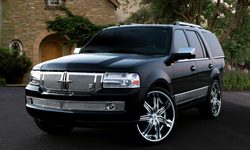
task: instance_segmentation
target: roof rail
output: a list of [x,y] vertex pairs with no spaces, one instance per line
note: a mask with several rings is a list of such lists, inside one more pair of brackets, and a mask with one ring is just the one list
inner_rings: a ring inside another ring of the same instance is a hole
[[124,25],[140,25],[142,24],[132,23],[128,23],[126,24]]
[[201,29],[202,29],[204,28],[198,25],[188,23],[176,21],[172,24],[174,25],[187,26],[193,27]]

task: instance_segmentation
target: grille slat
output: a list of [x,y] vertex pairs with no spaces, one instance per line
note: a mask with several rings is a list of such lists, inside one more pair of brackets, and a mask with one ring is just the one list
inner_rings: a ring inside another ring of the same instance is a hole
[[82,73],[64,72],[42,72],[40,86],[47,92],[54,92],[58,91],[62,92],[75,92],[92,93],[97,91],[101,89],[102,88],[101,84],[103,76],[103,74],[98,73]]
[[91,91],[89,90],[93,89],[94,82],[95,76],[80,75],[75,75],[75,74],[73,75],[69,74],[69,80],[72,80],[72,82],[73,83],[69,84],[69,91]]
[[63,73],[44,73],[42,76],[42,86],[46,88],[46,89],[53,90],[63,90],[61,89],[61,85],[58,81],[62,79],[63,75]]

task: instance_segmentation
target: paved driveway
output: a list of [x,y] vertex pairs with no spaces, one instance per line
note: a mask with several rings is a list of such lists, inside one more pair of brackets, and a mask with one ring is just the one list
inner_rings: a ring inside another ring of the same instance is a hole
[[139,145],[133,136],[127,131],[123,131],[120,129],[103,129],[81,128],[75,128],[70,134],[64,135],[50,135],[45,133],[38,129],[34,123],[32,118],[26,113],[24,103],[24,87],[0,87],[0,150],[49,150],[59,149],[61,150],[94,149],[127,149],[160,150],[160,149],[173,150],[250,150],[250,92],[223,92],[222,112],[219,118],[211,120],[204,120],[200,118],[197,109],[193,109],[179,113],[179,118],[177,126],[173,135],[163,144],[151,146],[145,146]]

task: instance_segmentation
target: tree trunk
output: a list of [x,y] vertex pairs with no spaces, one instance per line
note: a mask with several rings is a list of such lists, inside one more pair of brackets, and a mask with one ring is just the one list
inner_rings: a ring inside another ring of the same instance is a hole
[[199,25],[200,25],[200,20],[202,9],[202,0],[200,0],[199,7],[198,16],[197,14],[196,20],[196,24]]
[[236,9],[235,15],[233,19],[230,23],[230,24],[229,28],[225,30],[219,40],[220,44],[222,44],[231,33],[236,29],[237,29],[239,23],[242,16],[243,15],[240,15],[237,11]]
[[236,4],[236,9],[235,14],[233,19],[230,23],[229,28],[225,30],[219,40],[220,44],[222,44],[231,33],[236,29],[237,29],[240,21],[244,15],[245,12],[247,12],[247,9],[250,4],[250,2],[248,2],[248,3],[243,0],[238,0]]
[[215,22],[218,16],[220,3],[220,0],[217,0],[216,9],[214,14],[213,19],[210,25],[209,23],[208,26],[210,27],[210,31],[213,32],[214,32],[214,28]]

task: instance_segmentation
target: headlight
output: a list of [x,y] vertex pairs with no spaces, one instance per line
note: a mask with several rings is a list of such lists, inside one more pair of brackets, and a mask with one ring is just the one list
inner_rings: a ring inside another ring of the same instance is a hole
[[139,88],[140,86],[140,79],[138,74],[134,73],[105,73],[103,81],[103,88]]
[[30,76],[29,84],[34,85],[39,85],[40,81],[40,71],[31,71]]

